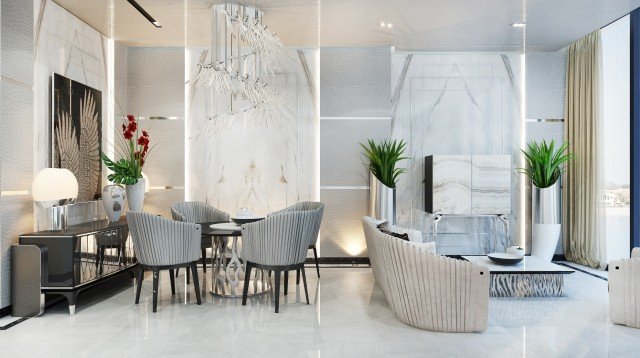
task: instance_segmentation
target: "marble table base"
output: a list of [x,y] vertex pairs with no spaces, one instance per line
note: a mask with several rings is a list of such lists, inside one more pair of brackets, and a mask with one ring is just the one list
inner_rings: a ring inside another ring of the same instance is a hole
[[[213,247],[214,257],[212,271],[212,288],[210,292],[214,296],[230,298],[236,298],[241,297],[245,279],[245,265],[240,259],[238,255],[238,236],[232,237],[213,237]],[[250,283],[248,293],[248,297],[264,294],[271,291],[271,283],[267,270],[256,269],[252,270],[253,276]]]
[[490,278],[490,297],[551,297],[563,295],[563,274],[509,274],[491,273]]

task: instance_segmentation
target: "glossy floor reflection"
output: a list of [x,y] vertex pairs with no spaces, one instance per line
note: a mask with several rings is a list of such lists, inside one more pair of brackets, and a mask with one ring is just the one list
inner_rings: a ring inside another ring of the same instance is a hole
[[614,357],[637,356],[640,348],[640,330],[613,325],[608,318],[607,282],[580,272],[566,276],[565,287],[566,296],[561,298],[491,298],[490,303],[489,329],[483,334],[450,334],[429,332],[406,326],[395,318],[374,282],[371,268],[322,268],[322,279],[318,281],[313,268],[307,268],[311,305],[303,304],[304,292],[295,287],[295,273],[289,283],[289,296],[281,298],[280,314],[273,313],[272,295],[250,299],[246,307],[241,306],[241,300],[213,298],[208,292],[210,286],[209,279],[201,277],[205,300],[201,306],[196,305],[192,285],[185,287],[184,277],[180,277],[176,296],[171,297],[168,272],[162,272],[158,313],[151,313],[151,279],[145,279],[140,304],[134,305],[134,290],[126,275],[108,286],[80,295],[76,315],[70,317],[64,304],[49,309],[42,317],[30,319],[0,333],[0,357],[71,356],[101,357],[105,356],[128,357],[194,357],[198,356],[297,357],[475,356],[510,357]]

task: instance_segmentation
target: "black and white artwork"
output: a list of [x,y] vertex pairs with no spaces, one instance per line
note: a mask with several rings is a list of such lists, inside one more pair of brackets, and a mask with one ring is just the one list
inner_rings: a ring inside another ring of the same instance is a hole
[[77,202],[85,202],[99,198],[101,194],[101,172],[102,168],[100,160],[101,143],[102,113],[101,91],[90,87],[57,74],[53,74],[52,93],[52,163],[53,167],[69,169],[77,178],[79,187]]

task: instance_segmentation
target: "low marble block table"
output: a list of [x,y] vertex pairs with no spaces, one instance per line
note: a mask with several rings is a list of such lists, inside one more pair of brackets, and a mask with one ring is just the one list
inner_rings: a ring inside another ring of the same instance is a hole
[[486,256],[461,256],[466,260],[475,263],[484,265],[488,267],[490,271],[490,297],[538,297],[563,296],[563,279],[564,275],[576,272],[568,267],[548,262],[532,256],[525,256],[524,260],[515,265],[500,265],[493,262]]

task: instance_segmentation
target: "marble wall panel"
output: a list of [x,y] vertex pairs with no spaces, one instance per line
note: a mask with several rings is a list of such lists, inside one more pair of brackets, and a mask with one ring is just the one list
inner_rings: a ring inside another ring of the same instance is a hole
[[[296,115],[295,119],[256,128],[245,125],[242,119],[236,120],[231,127],[219,134],[198,136],[198,130],[212,123],[208,118],[219,109],[225,108],[227,96],[212,94],[211,90],[201,88],[189,89],[186,124],[186,199],[203,201],[233,214],[243,207],[249,207],[255,214],[263,215],[301,201],[319,199],[319,120],[317,112],[317,50],[302,50],[301,52],[309,70],[309,76],[304,72],[300,57],[285,70],[278,72],[269,81],[279,92]],[[188,48],[187,53],[187,73],[192,73],[203,48]]]
[[[393,97],[395,108],[393,114],[392,137],[407,140],[410,160],[403,164],[408,172],[400,178],[397,194],[398,221],[417,229],[424,227],[424,157],[430,155],[489,155],[502,154],[511,156],[511,166],[517,168],[523,128],[521,109],[521,54],[478,54],[474,53],[426,54],[395,53],[391,55],[392,88],[397,88],[397,96]],[[520,175],[511,173],[511,234],[519,237],[522,205],[521,201]],[[469,223],[469,230],[473,229]]]
[[[109,88],[108,80],[109,76],[108,60],[109,56],[109,39],[52,1],[48,0],[42,3],[38,1],[35,14],[43,16],[35,21],[35,37],[37,41],[35,47],[34,87],[35,107],[35,139],[37,144],[35,153],[36,171],[51,166],[51,105],[50,98],[52,73],[57,73],[76,81],[97,89],[102,92],[102,113],[103,123],[102,134],[110,131],[113,125],[110,121],[108,114],[111,110],[113,89]],[[107,148],[108,142],[103,138],[102,148]],[[44,5],[44,10],[40,11],[40,4]]]

